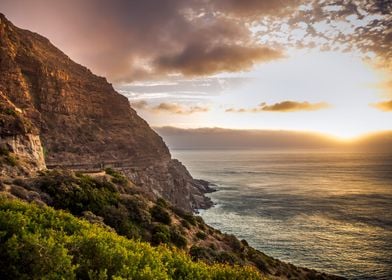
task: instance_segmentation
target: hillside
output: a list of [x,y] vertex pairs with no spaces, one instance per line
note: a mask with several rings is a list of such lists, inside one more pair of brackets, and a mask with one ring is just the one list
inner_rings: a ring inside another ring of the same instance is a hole
[[0,239],[0,279],[7,279],[167,279],[247,279],[260,279],[260,275],[253,267],[236,267],[218,264],[208,265],[202,262],[192,262],[191,258],[181,251],[163,246],[153,247],[146,243],[128,239],[119,236],[106,227],[84,221],[64,212],[21,202],[0,197],[0,232],[3,233]]
[[[98,173],[85,173],[62,170],[41,171],[35,176],[12,178],[2,178],[0,183],[0,231],[9,236],[14,227],[6,222],[15,218],[4,218],[13,211],[15,200],[20,199],[38,205],[43,209],[47,209],[46,204],[57,210],[64,210],[75,216],[106,229],[113,229],[117,234],[132,240],[140,240],[155,246],[167,245],[180,255],[179,259],[190,258],[194,261],[202,261],[205,265],[224,264],[255,267],[265,276],[269,279],[344,279],[339,277],[329,275],[305,268],[301,268],[276,260],[249,246],[245,240],[240,241],[234,236],[223,233],[205,224],[203,220],[174,206],[162,199],[155,200],[146,190],[135,185],[120,173],[112,169],[107,169]],[[31,217],[26,217],[42,221],[47,231],[56,230],[57,225],[47,224],[46,218],[36,217],[30,213]],[[85,261],[96,268],[103,260],[87,255]],[[211,279],[250,279],[240,274],[231,273],[238,276],[217,277]],[[0,236],[0,246],[7,248],[8,238],[4,239]],[[100,246],[101,239],[95,240],[90,246]],[[45,250],[55,250],[49,244],[44,243]],[[119,244],[112,240],[116,245],[129,242],[119,238]],[[0,255],[0,262],[11,258]],[[17,250],[18,255],[23,259],[23,254]],[[3,266],[4,271],[8,271],[9,266]],[[181,279],[179,276],[168,279]],[[190,257],[181,257],[185,253]],[[186,279],[204,279],[191,277]],[[25,233],[19,232],[22,238]],[[61,238],[54,235],[55,240]],[[21,238],[20,242],[28,242]],[[24,208],[31,207],[22,204]],[[21,246],[31,246],[31,243]],[[31,206],[34,210],[38,206]],[[110,259],[114,256],[105,256]],[[31,228],[36,230],[36,225]],[[99,273],[95,269],[93,273]],[[51,209],[53,215],[59,215],[54,213]],[[117,266],[121,264],[112,264]]]

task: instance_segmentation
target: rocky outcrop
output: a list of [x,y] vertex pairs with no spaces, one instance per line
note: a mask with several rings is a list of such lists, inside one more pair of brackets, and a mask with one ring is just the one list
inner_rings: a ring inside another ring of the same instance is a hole
[[0,155],[1,159],[0,163],[0,174],[4,176],[13,176],[23,174],[30,174],[46,168],[42,146],[38,132],[35,128],[24,116],[23,112],[11,102],[0,91],[0,148],[1,152]]
[[158,166],[154,165],[142,170],[138,170],[130,168],[124,168],[123,171],[133,182],[140,186],[147,188],[154,193],[158,195],[162,194],[163,198],[180,208],[188,210],[204,209],[213,206],[212,201],[206,198],[204,194],[213,190],[198,180],[194,180],[183,164],[174,158],[164,166]]
[[74,168],[113,166],[125,170],[133,180],[152,190],[155,195],[167,198],[175,205],[187,210],[206,207],[211,203],[202,195],[203,187],[194,181],[184,167],[172,160],[168,149],[160,136],[153,131],[143,119],[131,108],[127,99],[116,92],[106,79],[92,74],[90,70],[74,62],[45,38],[35,33],[17,28],[0,14],[0,89],[9,101],[19,108],[39,133],[45,152],[45,159],[48,166],[63,166]]

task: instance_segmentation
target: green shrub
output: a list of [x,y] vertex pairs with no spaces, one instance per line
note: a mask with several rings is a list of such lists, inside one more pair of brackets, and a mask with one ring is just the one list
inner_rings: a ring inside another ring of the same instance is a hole
[[185,213],[185,215],[183,217],[186,221],[190,223],[191,225],[196,226],[197,224],[195,216],[191,213]]
[[198,239],[205,240],[207,237],[206,233],[202,232],[203,231],[198,231],[196,234],[196,236]]
[[168,208],[169,206],[168,202],[164,199],[160,197],[161,198],[157,198],[156,204],[159,206],[163,207],[164,208]]
[[14,167],[18,165],[18,160],[11,154],[9,154],[4,156],[4,163],[10,166]]
[[7,115],[13,116],[17,116],[17,115],[16,111],[10,108],[5,108],[7,109],[2,110],[2,114],[3,113]]
[[170,239],[173,244],[179,248],[185,248],[187,245],[187,239],[176,229],[171,229],[170,234]]
[[168,244],[169,242],[170,244],[171,237],[170,232],[168,227],[164,225],[157,225],[153,228],[152,235],[152,241],[151,239],[153,245],[158,245],[162,243]]
[[121,203],[127,208],[129,215],[129,217],[133,222],[145,225],[147,225],[151,223],[151,215],[149,211],[148,210],[148,205],[141,196],[137,195],[133,196],[126,195],[128,196],[123,196],[121,199]]
[[200,224],[204,225],[204,221],[201,216],[195,216],[195,218],[198,224]]
[[210,248],[195,246],[195,245],[191,247],[189,253],[193,260],[203,260],[209,263],[211,263],[215,262],[216,258],[216,254],[215,251]]
[[8,148],[7,147],[2,145],[1,147],[0,145],[0,156],[8,156],[10,152]]
[[155,205],[151,210],[151,215],[154,220],[161,223],[169,225],[171,224],[171,218],[169,213],[162,207],[158,205]]
[[216,260],[221,263],[225,263],[230,264],[232,265],[241,263],[241,260],[234,254],[230,252],[222,251],[217,256]]
[[189,229],[190,229],[191,225],[190,224],[187,220],[181,220],[181,225],[186,228]]
[[124,175],[117,171],[111,168],[106,168],[105,171],[105,173],[113,177],[112,180],[113,183],[125,186],[126,185],[128,184],[128,180]]
[[118,199],[118,194],[113,184],[107,181],[96,179],[86,175],[75,177],[55,171],[52,172],[42,177],[38,184],[41,190],[49,194],[52,199],[52,204],[55,208],[67,210],[74,214],[79,215],[84,211],[90,211],[97,215],[103,216],[105,208],[110,205],[117,205]]
[[234,251],[239,252],[243,249],[243,245],[242,244],[234,235],[230,234],[225,234],[224,239]]

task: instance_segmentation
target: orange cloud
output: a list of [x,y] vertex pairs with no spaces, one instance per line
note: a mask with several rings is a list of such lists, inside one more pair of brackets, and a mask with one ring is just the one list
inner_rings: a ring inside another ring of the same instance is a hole
[[385,101],[374,104],[372,104],[370,105],[382,111],[388,112],[386,111],[392,111],[392,100],[388,100],[390,101]]
[[229,108],[224,111],[227,112],[231,112],[240,113],[249,112],[254,113],[267,111],[274,112],[285,112],[308,111],[315,111],[328,108],[330,105],[324,102],[314,103],[310,103],[306,101],[302,102],[290,101],[284,101],[269,105],[263,102],[256,107],[247,109],[243,108],[238,109],[234,108]]
[[138,101],[131,103],[131,106],[136,109],[142,109],[140,110],[148,108],[148,103],[146,101],[142,100],[140,101]]
[[159,105],[152,106],[154,105],[149,105],[146,101],[142,100],[143,101],[138,101],[130,104],[134,109],[145,110],[155,113],[163,113],[180,114],[184,115],[196,113],[208,112],[210,108],[202,106],[195,105],[197,106],[187,106],[180,104],[176,103],[164,102],[157,104]]

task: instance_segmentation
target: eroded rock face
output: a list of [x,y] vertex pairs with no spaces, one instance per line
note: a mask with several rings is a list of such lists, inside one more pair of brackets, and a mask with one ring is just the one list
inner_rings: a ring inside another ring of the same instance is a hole
[[171,161],[171,156],[167,147],[160,136],[154,132],[144,120],[131,108],[127,99],[116,92],[106,79],[92,74],[90,70],[74,62],[45,38],[35,33],[17,28],[0,13],[0,90],[16,107],[20,108],[39,132],[46,153],[45,157],[48,167],[53,165],[79,168],[109,165],[137,172],[129,172],[136,182],[143,183],[157,195],[167,198],[174,204],[188,210],[205,206],[208,201],[197,188],[197,185],[189,174],[184,175],[172,166],[177,164]]
[[30,174],[46,168],[42,146],[38,132],[34,126],[29,120],[25,118],[23,111],[16,107],[5,95],[0,92],[0,154],[1,158],[0,165],[0,175],[5,176],[17,176],[23,174]]

